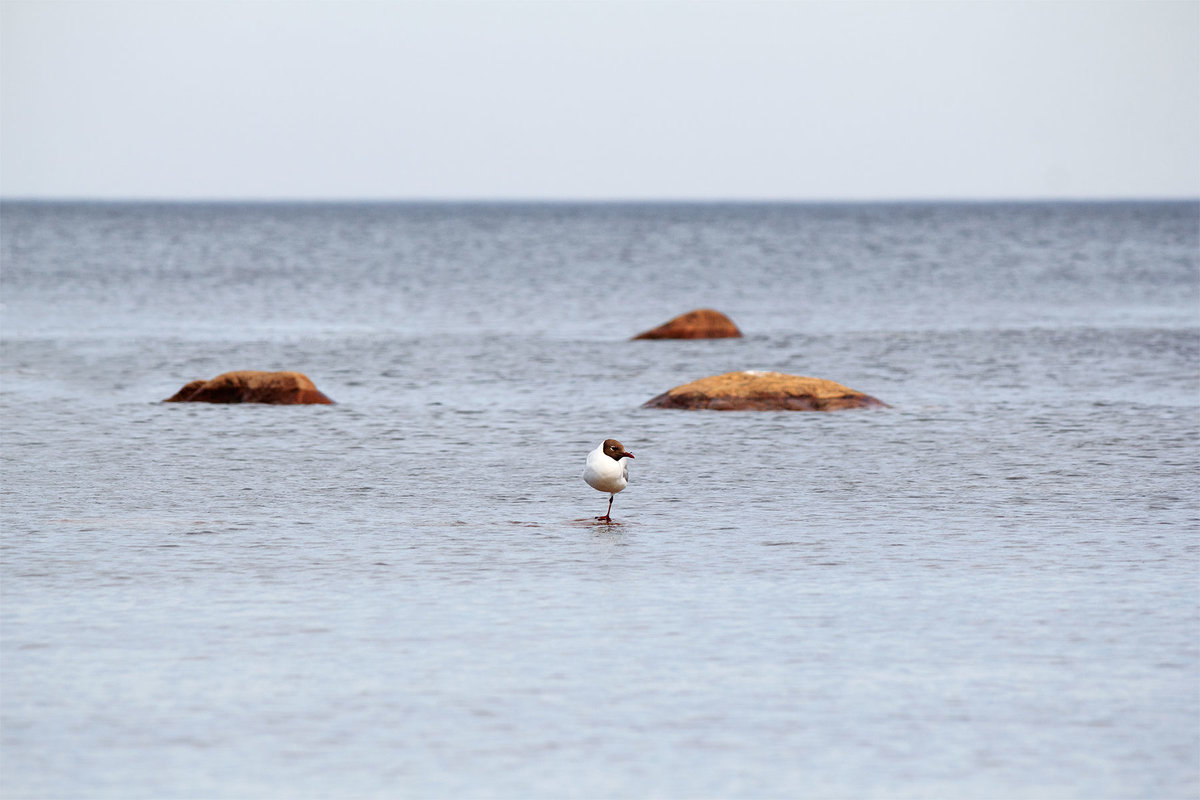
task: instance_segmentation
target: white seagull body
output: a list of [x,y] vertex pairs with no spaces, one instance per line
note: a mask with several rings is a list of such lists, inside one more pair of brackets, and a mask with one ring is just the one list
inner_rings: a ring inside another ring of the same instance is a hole
[[613,439],[607,439],[588,454],[583,477],[586,482],[596,490],[610,494],[608,509],[605,515],[595,519],[611,523],[610,515],[613,497],[628,485],[628,465],[621,459],[634,458],[633,454],[625,450],[621,443]]

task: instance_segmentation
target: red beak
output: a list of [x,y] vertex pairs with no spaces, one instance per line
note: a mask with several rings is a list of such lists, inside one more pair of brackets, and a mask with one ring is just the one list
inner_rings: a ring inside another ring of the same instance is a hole
[[623,454],[622,458],[623,457],[634,458],[633,454],[627,451]]

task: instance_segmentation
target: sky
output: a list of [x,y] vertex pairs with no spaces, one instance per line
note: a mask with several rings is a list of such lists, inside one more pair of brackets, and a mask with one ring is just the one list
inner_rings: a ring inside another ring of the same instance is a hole
[[180,199],[635,200],[810,200],[1168,198],[1200,196],[1200,3],[1196,0],[863,2],[715,0],[404,1],[362,0],[0,0],[0,197],[12,198]]

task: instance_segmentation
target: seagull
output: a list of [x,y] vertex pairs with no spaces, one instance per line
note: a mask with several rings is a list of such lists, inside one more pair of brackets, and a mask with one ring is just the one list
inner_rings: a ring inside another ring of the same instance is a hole
[[628,485],[628,470],[627,463],[621,463],[623,458],[634,458],[633,454],[625,450],[622,444],[614,439],[607,439],[588,454],[583,478],[590,486],[599,491],[610,493],[608,509],[605,515],[594,518],[607,523],[612,521],[610,516],[614,493],[622,491]]

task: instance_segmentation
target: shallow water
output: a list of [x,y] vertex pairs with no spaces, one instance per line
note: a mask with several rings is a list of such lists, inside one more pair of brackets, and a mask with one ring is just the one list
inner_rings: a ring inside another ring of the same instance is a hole
[[[3,205],[0,215],[2,267],[3,549],[0,564],[0,790],[7,797],[696,797],[1193,797],[1200,789],[1200,552],[1200,276],[1197,203],[1077,205],[689,206],[277,206]],[[890,409],[819,414],[654,411],[639,404],[686,380],[750,367],[832,378],[888,402]],[[302,370],[339,404],[327,408],[159,404],[189,380],[241,368]],[[721,308],[747,333],[740,341],[630,342],[628,337],[698,305]],[[595,524],[608,499],[581,481],[585,453],[611,435],[635,452],[630,487],[615,498],[613,527]]]

